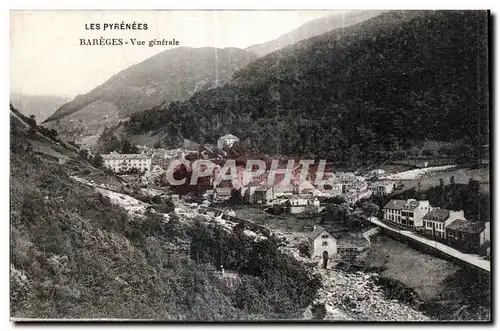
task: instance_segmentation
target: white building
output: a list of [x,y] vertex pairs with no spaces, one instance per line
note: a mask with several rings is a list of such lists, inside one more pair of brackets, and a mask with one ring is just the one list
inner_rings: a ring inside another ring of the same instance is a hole
[[289,208],[289,212],[293,214],[296,214],[301,213],[307,210],[318,212],[322,211],[321,210],[320,202],[318,198],[302,197],[293,197],[288,200]]
[[347,193],[343,195],[344,199],[350,204],[354,204],[360,200],[365,198],[365,199],[369,198],[372,194],[372,192],[371,190],[367,190],[359,192],[354,190],[352,190]]
[[130,170],[134,168],[138,169],[140,171],[146,171],[150,169],[151,165],[151,155],[143,154],[120,154],[114,151],[109,154],[105,154],[101,155],[104,161],[104,165],[108,168],[118,173]]
[[213,191],[213,199],[219,201],[225,201],[230,199],[231,197],[232,191],[232,187],[216,187]]
[[234,143],[239,141],[239,138],[231,134],[226,134],[218,139],[217,146],[220,149],[228,148],[232,147]]
[[337,255],[337,240],[321,226],[314,226],[313,231],[309,234],[308,238],[309,244],[309,251],[311,258],[322,257],[327,260]]
[[433,210],[433,208],[427,200],[419,201],[414,199],[402,200],[395,200],[395,199],[388,202],[384,207],[384,220],[390,222],[413,229],[420,228],[424,225],[423,219],[426,214]]

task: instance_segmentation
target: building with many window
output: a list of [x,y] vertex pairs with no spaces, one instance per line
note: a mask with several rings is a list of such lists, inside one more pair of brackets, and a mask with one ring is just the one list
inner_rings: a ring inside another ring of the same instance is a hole
[[446,228],[453,222],[458,219],[465,219],[463,210],[457,211],[453,211],[439,208],[435,208],[423,217],[424,228],[424,232],[427,234],[440,239],[446,239]]
[[140,171],[145,171],[150,169],[152,160],[151,155],[143,154],[121,154],[113,151],[109,154],[105,154],[101,155],[104,161],[104,165],[115,172],[119,173],[128,171],[134,168]]
[[287,208],[290,213],[295,214],[301,213],[307,210],[312,211],[317,213],[321,211],[320,201],[316,198],[310,197],[306,197],[294,196],[289,199],[286,204]]
[[384,216],[384,220],[405,227],[412,229],[419,229],[423,227],[423,217],[433,209],[427,200],[418,201],[414,199],[400,200],[393,199],[386,204],[383,210]]

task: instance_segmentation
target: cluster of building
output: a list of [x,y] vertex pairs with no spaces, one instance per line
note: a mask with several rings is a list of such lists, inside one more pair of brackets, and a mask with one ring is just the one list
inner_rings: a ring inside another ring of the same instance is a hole
[[[258,177],[250,177],[249,181],[244,181],[246,169],[242,167],[238,168],[238,180],[239,186],[235,187],[231,181],[222,181],[218,183],[214,179],[210,182],[215,184],[213,189],[206,192],[205,196],[219,202],[230,199],[234,191],[238,191],[245,203],[266,206],[274,206],[279,205],[285,207],[290,213],[319,212],[323,209],[319,198],[342,197],[346,202],[353,204],[363,198],[369,198],[372,194],[371,185],[363,178],[352,173],[336,172],[325,172],[323,177],[324,183],[316,185],[314,167],[306,179],[300,177],[300,165],[292,171],[291,178],[287,178],[283,173],[276,173],[274,179],[269,183],[268,178],[270,171],[266,172]],[[376,187],[376,194],[387,194],[392,192],[392,184],[380,183],[381,188]]]
[[480,246],[490,239],[490,226],[489,222],[470,221],[465,218],[463,210],[455,211],[431,206],[428,200],[424,200],[409,199],[407,200],[391,200],[384,206],[383,213],[384,221],[409,229],[416,231],[445,242],[451,245],[464,250],[477,252]]
[[[230,198],[234,190],[238,190],[243,200],[247,203],[265,206],[271,206],[280,205],[286,208],[290,213],[319,212],[322,208],[318,197],[342,197],[346,202],[353,204],[360,200],[377,194],[384,195],[392,193],[396,183],[388,181],[373,181],[373,178],[383,174],[383,170],[373,170],[363,177],[351,172],[334,172],[328,168],[318,172],[319,164],[308,165],[308,173],[306,177],[302,177],[302,165],[298,165],[291,170],[291,175],[286,176],[284,172],[276,172],[272,181],[268,180],[271,170],[267,170],[258,177],[253,176],[244,166],[237,166],[237,186],[232,180],[217,181],[221,168],[218,162],[214,161],[216,167],[213,174],[199,178],[196,184],[202,192],[206,190],[205,197],[220,202]],[[141,172],[146,172],[151,175],[161,177],[175,159],[185,160],[190,154],[197,153],[195,159],[214,159],[210,156],[203,157],[202,152],[189,152],[184,149],[167,150],[160,148],[151,148],[144,146],[137,146],[140,152],[139,154],[120,154],[116,152],[102,155],[105,166],[118,173],[126,172],[135,168]],[[230,148],[240,139],[232,134],[226,134],[218,139],[216,147],[220,150]],[[317,184],[316,175],[322,173],[322,184]],[[192,176],[196,175],[194,171],[202,171],[188,167],[187,171],[192,171]]]

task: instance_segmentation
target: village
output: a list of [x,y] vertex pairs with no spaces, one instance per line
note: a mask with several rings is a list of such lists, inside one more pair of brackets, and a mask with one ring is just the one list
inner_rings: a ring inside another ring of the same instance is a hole
[[[371,169],[360,172],[334,172],[332,167],[327,166],[318,172],[318,164],[312,164],[307,170],[307,175],[303,176],[301,164],[288,169],[288,173],[279,168],[273,175],[266,164],[266,170],[257,176],[251,174],[252,170],[240,164],[236,166],[237,171],[236,178],[222,179],[221,167],[228,156],[228,152],[240,139],[230,133],[218,138],[217,146],[207,146],[203,152],[179,148],[174,150],[170,150],[138,146],[140,154],[121,154],[114,152],[102,155],[104,166],[116,173],[132,178],[143,187],[170,187],[170,196],[175,202],[180,200],[207,208],[218,208],[219,212],[224,211],[230,217],[236,217],[235,209],[242,215],[253,218],[252,210],[263,213],[301,219],[307,225],[301,229],[308,229],[313,240],[310,244],[311,256],[321,258],[325,261],[337,255],[337,246],[356,250],[365,244],[337,244],[338,235],[333,231],[333,235],[323,228],[316,225],[314,220],[324,213],[326,207],[334,201],[345,204],[353,211],[361,201],[368,201],[372,198],[388,196],[403,189],[404,185],[402,178],[408,177],[411,173],[420,175],[451,169],[453,165],[429,167],[427,162],[420,165],[414,170],[388,174],[382,169]],[[380,217],[385,223],[411,231],[464,252],[477,254],[483,245],[490,242],[490,223],[477,220],[466,220],[463,210],[448,210],[433,206],[427,201],[392,199],[384,205],[379,207],[380,211],[373,215],[363,215],[363,220],[370,220],[367,216]],[[195,181],[183,185],[183,189],[170,185],[166,179],[166,172],[170,171],[188,177],[201,170],[191,167],[191,162],[199,159],[212,161],[216,166],[208,175],[197,177]],[[318,174],[323,177],[320,186],[316,180]],[[284,167],[287,160],[278,163]],[[490,254],[488,247],[486,255]]]

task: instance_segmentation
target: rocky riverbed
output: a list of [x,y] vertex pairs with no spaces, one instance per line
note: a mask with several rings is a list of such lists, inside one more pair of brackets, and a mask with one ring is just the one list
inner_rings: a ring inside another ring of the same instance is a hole
[[315,306],[325,306],[325,311],[324,320],[352,320],[375,321],[428,321],[430,318],[410,305],[394,300],[387,299],[382,288],[375,283],[379,274],[357,271],[359,272],[347,272],[340,270],[319,269],[317,272],[321,275],[323,286],[317,293],[317,297],[313,304],[304,313],[304,318],[309,319],[317,318],[313,312]]

